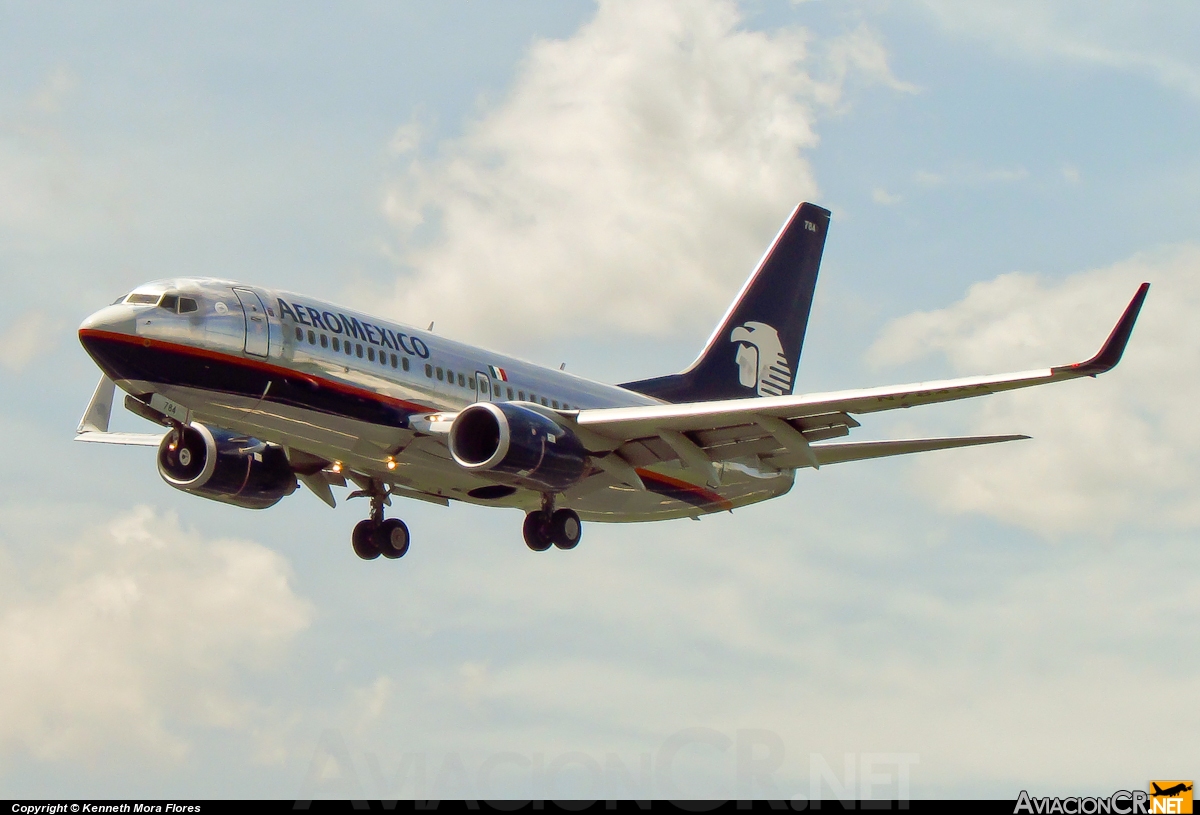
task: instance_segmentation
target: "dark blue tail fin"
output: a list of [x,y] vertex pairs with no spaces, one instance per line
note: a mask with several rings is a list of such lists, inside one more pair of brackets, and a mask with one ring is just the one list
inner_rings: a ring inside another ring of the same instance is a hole
[[801,352],[831,212],[806,202],[794,211],[695,362],[686,370],[678,374],[622,384],[626,388],[673,403],[790,394]]

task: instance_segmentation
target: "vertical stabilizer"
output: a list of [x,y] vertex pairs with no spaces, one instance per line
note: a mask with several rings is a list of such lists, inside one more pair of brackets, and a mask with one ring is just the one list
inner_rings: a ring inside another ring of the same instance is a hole
[[626,388],[671,402],[700,401],[791,394],[800,357],[831,212],[809,203],[800,204],[793,212],[694,363],[685,372],[621,385]]

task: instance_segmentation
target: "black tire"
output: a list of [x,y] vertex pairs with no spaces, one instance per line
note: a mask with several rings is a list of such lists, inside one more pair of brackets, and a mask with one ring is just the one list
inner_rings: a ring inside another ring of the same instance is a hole
[[552,515],[550,526],[550,536],[554,545],[562,550],[569,550],[575,548],[581,539],[582,529],[578,514],[571,509],[559,509]]
[[385,558],[396,559],[404,556],[409,547],[409,531],[404,522],[398,519],[389,519],[382,522],[374,531],[372,538],[374,545]]
[[550,519],[545,512],[537,511],[527,514],[523,527],[523,533],[526,544],[532,550],[538,552],[546,551],[554,544],[550,532]]
[[368,519],[358,523],[354,528],[352,535],[352,544],[355,554],[363,560],[372,560],[380,557],[381,551],[374,539],[374,533],[376,529],[376,524]]

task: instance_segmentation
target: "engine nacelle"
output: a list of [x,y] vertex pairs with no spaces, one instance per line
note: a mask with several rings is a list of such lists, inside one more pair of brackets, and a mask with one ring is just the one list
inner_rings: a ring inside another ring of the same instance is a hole
[[542,491],[558,492],[580,481],[587,468],[587,452],[575,434],[545,414],[515,404],[480,402],[466,408],[459,413],[450,429],[449,448],[454,461],[467,470],[487,472],[498,480]]
[[250,509],[266,509],[296,489],[297,482],[283,448],[241,434],[195,423],[167,433],[160,445],[157,460],[159,474],[169,485],[188,493]]

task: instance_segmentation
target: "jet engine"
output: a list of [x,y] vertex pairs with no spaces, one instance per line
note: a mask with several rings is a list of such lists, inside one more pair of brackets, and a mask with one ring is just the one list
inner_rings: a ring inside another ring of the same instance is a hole
[[250,509],[266,509],[296,489],[297,482],[283,448],[241,434],[194,423],[173,430],[166,435],[159,446],[157,464],[160,475],[169,485],[188,493]]
[[449,434],[449,448],[456,463],[468,470],[487,473],[494,479],[541,491],[558,492],[580,481],[587,468],[587,452],[576,435],[548,416],[517,404],[480,402],[467,407],[456,417]]

